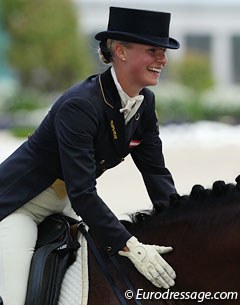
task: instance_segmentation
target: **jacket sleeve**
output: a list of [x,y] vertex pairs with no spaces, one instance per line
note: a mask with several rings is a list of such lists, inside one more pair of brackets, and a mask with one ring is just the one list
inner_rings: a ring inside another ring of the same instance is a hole
[[158,206],[162,204],[166,206],[169,204],[169,198],[171,193],[176,193],[176,191],[171,173],[169,171],[165,166],[164,156],[162,150],[162,142],[159,136],[159,128],[155,111],[155,100],[153,95],[153,99],[147,102],[146,110],[144,114],[143,121],[144,130],[141,144],[131,153],[134,162],[140,171],[141,173],[150,198],[154,206]]
[[97,194],[95,173],[96,169],[95,159],[94,140],[97,134],[99,126],[98,114],[95,108],[88,100],[80,99],[73,99],[64,103],[60,108],[56,114],[54,122],[59,147],[59,151],[63,173],[70,201],[75,212],[84,220],[98,240],[108,251],[110,254],[114,254],[125,245],[127,240],[132,236],[129,233],[103,201]]

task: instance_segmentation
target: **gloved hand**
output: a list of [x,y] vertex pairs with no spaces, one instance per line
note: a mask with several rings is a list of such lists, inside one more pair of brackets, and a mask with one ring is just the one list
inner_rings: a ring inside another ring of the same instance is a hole
[[175,272],[169,264],[162,258],[160,254],[164,254],[172,251],[172,247],[168,247],[152,245],[146,245],[139,242],[136,237],[132,236],[127,242],[126,244],[130,252],[120,251],[118,253],[119,255],[127,257],[130,259],[138,271],[145,276],[148,280],[152,282],[152,284],[158,287],[167,289],[175,284],[174,280],[176,276]]

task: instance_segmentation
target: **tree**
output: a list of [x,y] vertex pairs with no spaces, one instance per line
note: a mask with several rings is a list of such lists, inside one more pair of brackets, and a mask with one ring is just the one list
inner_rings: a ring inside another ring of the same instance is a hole
[[69,0],[40,0],[1,0],[2,4],[2,17],[5,30],[10,34],[11,43],[8,58],[9,62],[18,74],[21,84],[25,87],[31,87],[46,92],[59,90],[63,90],[73,83],[83,78],[92,71],[91,61],[86,45],[86,40],[80,32],[78,22],[75,5]]

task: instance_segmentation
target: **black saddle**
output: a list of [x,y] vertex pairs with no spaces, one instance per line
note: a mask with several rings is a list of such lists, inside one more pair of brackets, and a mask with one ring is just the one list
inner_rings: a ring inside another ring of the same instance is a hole
[[76,252],[80,245],[77,240],[77,236],[73,236],[71,228],[73,225],[78,224],[78,221],[69,217],[59,214],[53,214],[45,219],[39,226],[38,231],[38,238],[35,252],[32,259],[28,282],[28,286],[25,305],[57,305],[61,287],[62,280],[67,269],[74,261],[76,256]]

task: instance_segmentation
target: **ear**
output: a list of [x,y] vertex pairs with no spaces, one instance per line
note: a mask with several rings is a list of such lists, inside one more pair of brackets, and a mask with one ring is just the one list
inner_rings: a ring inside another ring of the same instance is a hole
[[122,61],[125,61],[126,59],[126,48],[120,43],[118,41],[115,45],[115,53],[116,57]]

